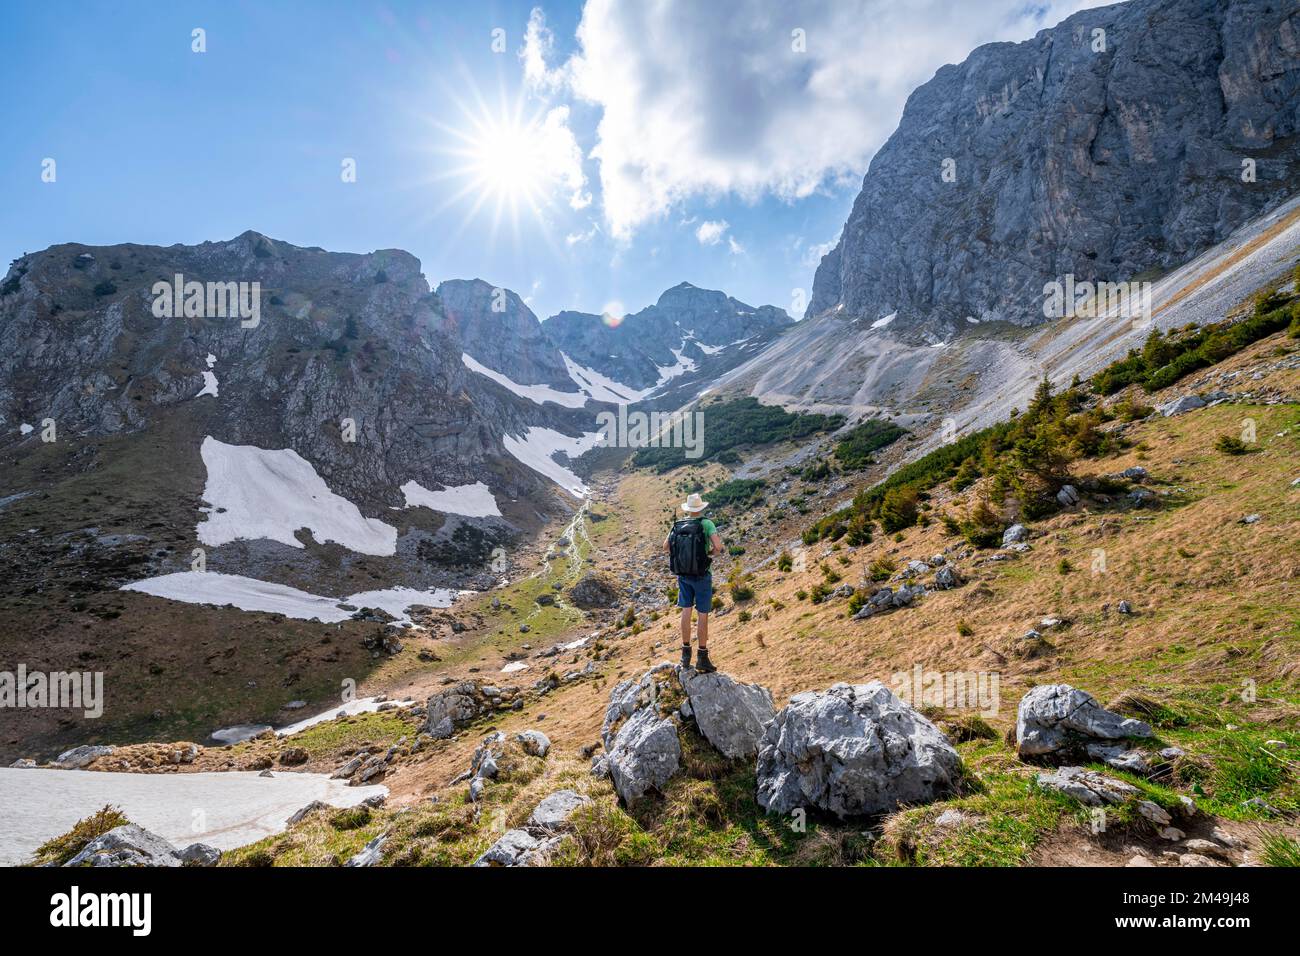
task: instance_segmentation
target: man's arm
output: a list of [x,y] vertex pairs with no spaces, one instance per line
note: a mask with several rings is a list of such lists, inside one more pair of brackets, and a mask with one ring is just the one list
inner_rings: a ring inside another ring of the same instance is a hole
[[715,532],[710,539],[712,550],[712,554],[715,556],[721,555],[723,551],[723,545],[719,534]]
[[666,553],[670,553],[670,537],[665,537],[663,544],[663,551]]

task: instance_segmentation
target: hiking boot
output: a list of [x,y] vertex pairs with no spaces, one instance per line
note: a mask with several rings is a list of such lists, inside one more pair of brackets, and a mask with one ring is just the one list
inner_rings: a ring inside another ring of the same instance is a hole
[[705,674],[716,672],[717,668],[710,662],[708,651],[704,648],[699,648],[698,657],[696,667],[697,672]]
[[681,651],[681,666],[687,668],[691,667],[691,663],[692,649],[690,645],[683,645]]

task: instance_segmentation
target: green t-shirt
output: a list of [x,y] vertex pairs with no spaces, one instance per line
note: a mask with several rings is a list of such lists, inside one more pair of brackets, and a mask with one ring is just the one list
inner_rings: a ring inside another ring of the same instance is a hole
[[710,538],[717,533],[715,524],[709,518],[701,518],[701,522],[706,538]]

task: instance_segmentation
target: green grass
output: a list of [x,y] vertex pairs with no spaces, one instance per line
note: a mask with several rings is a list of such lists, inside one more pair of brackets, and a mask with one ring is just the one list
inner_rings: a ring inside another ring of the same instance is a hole
[[71,830],[40,845],[35,852],[33,863],[37,865],[62,866],[72,859],[96,838],[118,827],[130,822],[118,808],[107,805],[95,813],[77,822]]
[[415,725],[399,716],[399,711],[376,712],[353,715],[347,718],[324,721],[302,731],[292,737],[292,745],[304,748],[312,757],[331,754],[347,748],[356,748],[366,744],[382,747],[390,746],[403,737],[414,737]]

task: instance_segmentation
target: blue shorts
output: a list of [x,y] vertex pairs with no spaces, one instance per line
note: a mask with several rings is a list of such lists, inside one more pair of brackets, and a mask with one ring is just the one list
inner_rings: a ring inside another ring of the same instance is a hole
[[689,608],[693,606],[700,614],[706,614],[711,611],[713,588],[711,573],[700,576],[678,576],[678,597],[677,606],[681,608]]

